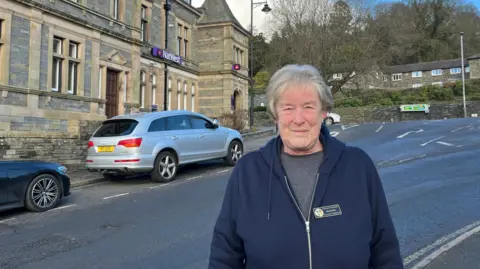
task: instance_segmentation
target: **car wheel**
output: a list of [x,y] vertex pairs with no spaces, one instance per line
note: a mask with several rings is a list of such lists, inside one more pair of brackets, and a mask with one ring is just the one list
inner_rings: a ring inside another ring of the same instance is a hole
[[242,143],[236,140],[235,140],[231,142],[228,149],[228,153],[226,159],[225,159],[227,164],[231,166],[237,165],[236,164],[243,155],[243,147]]
[[178,162],[176,156],[172,152],[168,151],[164,151],[157,156],[154,167],[153,171],[151,173],[151,177],[154,182],[165,183],[172,181],[174,178],[178,169]]
[[58,203],[60,199],[62,191],[60,182],[57,178],[52,175],[48,174],[43,174],[34,178],[30,183],[27,190],[25,201],[26,208],[31,211],[38,212],[43,212],[51,209],[55,207]]
[[325,119],[325,123],[328,125],[330,125],[334,124],[334,122],[333,118],[329,117]]

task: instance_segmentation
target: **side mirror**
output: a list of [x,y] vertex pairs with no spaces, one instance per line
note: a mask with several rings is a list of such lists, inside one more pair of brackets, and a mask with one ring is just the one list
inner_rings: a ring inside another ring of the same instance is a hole
[[205,122],[205,127],[209,129],[214,129],[218,128],[218,124],[209,122],[207,122],[206,124]]
[[217,119],[214,119],[213,122],[214,125],[218,126],[219,124]]

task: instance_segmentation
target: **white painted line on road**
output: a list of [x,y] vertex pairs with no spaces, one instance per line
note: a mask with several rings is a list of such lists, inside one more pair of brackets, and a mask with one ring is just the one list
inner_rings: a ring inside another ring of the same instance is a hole
[[455,146],[455,145],[450,143],[439,141],[435,143],[441,144],[447,146]]
[[455,132],[462,129],[468,127],[466,126],[462,126],[464,127],[460,127],[453,130],[450,132]]
[[0,220],[0,223],[4,223],[17,219],[15,218],[7,218],[9,219]]
[[432,250],[437,248],[441,245],[448,241],[452,240],[453,238],[457,237],[461,234],[463,234],[468,231],[474,228],[475,227],[480,226],[480,221],[477,221],[458,230],[441,238],[437,240],[433,243],[423,248],[411,255],[407,257],[403,260],[403,262],[405,266],[420,258],[421,257]]
[[203,176],[194,176],[196,177],[187,178],[186,181],[188,181],[200,178]]
[[444,138],[444,136],[440,136],[442,137],[438,137],[424,143],[419,146],[424,146],[432,142],[433,142],[442,138]]
[[59,207],[57,207],[53,209],[49,210],[51,211],[63,209],[67,208],[74,207],[77,205],[75,204],[70,204],[72,205],[67,205]]
[[225,170],[217,171],[217,174],[228,172],[232,169],[227,169]]
[[342,130],[344,130],[359,126],[358,124],[356,125],[354,125],[346,127],[343,125],[341,126]]
[[422,129],[420,129],[416,131],[410,131],[396,137],[398,138],[402,138],[406,136],[411,133],[419,133],[425,131]]
[[453,240],[448,243],[443,245],[439,248],[426,257],[414,266],[412,269],[420,269],[425,267],[426,266],[439,256],[445,252],[456,246],[474,234],[480,232],[480,225],[479,225],[474,228],[466,232],[465,232]]
[[122,196],[128,195],[130,193],[126,192],[128,193],[123,193],[114,195],[112,196],[104,197],[103,200],[109,199]]
[[374,132],[379,132],[383,127],[383,125],[382,125]]
[[160,184],[153,186],[149,187],[149,189],[153,189],[167,186],[168,185],[170,184],[168,183],[164,184]]

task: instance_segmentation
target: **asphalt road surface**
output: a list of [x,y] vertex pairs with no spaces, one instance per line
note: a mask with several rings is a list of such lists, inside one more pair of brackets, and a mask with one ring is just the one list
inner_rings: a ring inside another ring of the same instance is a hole
[[[142,177],[125,181],[102,183],[73,190],[73,194],[56,209],[48,212],[36,214],[15,210],[0,214],[0,268],[46,268],[50,269],[91,268],[136,268],[195,269],[206,268],[213,225],[219,210],[230,169],[218,163],[211,163],[186,167],[174,182],[167,184],[155,184]],[[467,119],[339,126],[331,126],[331,131],[338,139],[365,149],[378,165],[400,241],[407,268],[411,267],[458,234],[459,230],[480,220],[480,119]],[[257,141],[257,146],[264,144],[266,139]]]

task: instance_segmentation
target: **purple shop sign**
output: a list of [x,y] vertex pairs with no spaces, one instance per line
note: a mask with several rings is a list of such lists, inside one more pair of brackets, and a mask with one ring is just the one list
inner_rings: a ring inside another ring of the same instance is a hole
[[154,47],[152,49],[152,56],[171,61],[181,65],[183,62],[181,56],[176,55],[165,50]]

